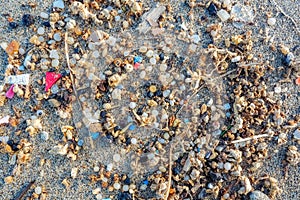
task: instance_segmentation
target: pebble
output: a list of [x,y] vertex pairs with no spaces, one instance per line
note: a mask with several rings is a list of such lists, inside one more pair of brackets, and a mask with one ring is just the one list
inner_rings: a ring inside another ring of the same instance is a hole
[[231,163],[227,162],[224,164],[224,169],[228,171],[230,170],[232,166]]
[[119,190],[121,187],[120,183],[117,182],[113,184],[114,189]]
[[120,21],[121,17],[119,16],[115,16],[115,21]]
[[98,58],[100,55],[99,51],[96,50],[95,52],[94,50],[92,54],[93,58]]
[[39,195],[40,194],[42,193],[42,188],[39,186],[37,186],[34,191],[35,191],[35,193]]
[[171,91],[170,90],[166,90],[164,91],[163,92],[163,97],[168,97],[170,95]]
[[49,15],[47,13],[43,12],[41,12],[40,15],[40,17],[44,19],[48,19],[49,17]]
[[83,146],[84,142],[85,141],[81,139],[77,142],[78,146]]
[[161,72],[163,72],[167,70],[167,65],[165,64],[161,64],[159,69],[160,69]]
[[163,114],[161,118],[161,121],[167,120],[168,119],[168,115],[167,114]]
[[74,44],[74,42],[75,42],[73,37],[67,37],[67,43],[70,45]]
[[41,138],[43,141],[47,141],[49,138],[49,133],[45,131],[42,131],[41,134]]
[[99,172],[100,169],[99,166],[96,166],[93,168],[94,172]]
[[146,54],[147,57],[149,58],[153,57],[154,53],[152,50],[148,50]]
[[169,140],[170,136],[167,132],[166,133],[165,132],[163,136],[165,140]]
[[249,199],[252,200],[270,200],[270,199],[267,195],[260,191],[256,190],[252,192],[251,192],[249,196]]
[[158,116],[159,112],[156,110],[152,110],[152,112],[151,112],[153,116]]
[[74,180],[77,176],[78,172],[78,168],[76,167],[75,167],[71,169],[71,176]]
[[207,9],[208,9],[209,14],[212,15],[216,15],[217,13],[217,9],[214,3],[210,3],[210,4]]
[[128,129],[128,130],[132,131],[135,130],[136,126],[135,124],[131,124]]
[[33,15],[28,14],[24,14],[22,18],[22,24],[28,27],[28,26],[32,25],[35,21],[34,17],[33,16]]
[[119,162],[121,158],[120,154],[115,154],[113,155],[113,159],[115,162]]
[[108,170],[106,171],[111,171],[113,168],[113,164],[111,162],[110,164],[108,164],[106,169]]
[[153,68],[150,64],[150,66],[147,66],[145,70],[148,72],[150,72],[154,69]]
[[200,38],[199,35],[193,35],[191,38],[194,43],[198,44],[200,42]]
[[150,62],[153,66],[154,65],[156,64],[156,59],[153,57],[151,59],[150,57]]
[[294,139],[299,140],[300,140],[300,130],[298,129],[296,129],[293,133],[293,135]]
[[276,18],[271,17],[273,18],[268,18],[267,22],[269,24],[267,25],[274,26],[276,23]]
[[237,56],[233,58],[232,57],[231,62],[239,62],[241,60],[241,56]]
[[42,43],[42,42],[46,41],[45,40],[43,36],[39,36],[38,39],[38,41]]
[[59,88],[57,84],[55,84],[51,87],[51,91],[53,94],[57,94],[59,92]]
[[112,93],[113,94],[111,94],[113,99],[116,99],[121,100],[121,93],[122,93],[120,89],[116,88],[115,88]]
[[218,11],[217,14],[218,16],[221,20],[223,22],[227,21],[230,17],[230,15],[226,10],[222,9]]
[[131,138],[130,142],[132,142],[130,143],[134,145],[137,144],[137,139],[135,138]]
[[129,105],[130,108],[133,109],[136,107],[136,103],[134,102],[130,102]]
[[63,0],[57,0],[53,2],[53,7],[55,8],[64,9],[65,5],[64,7],[64,3]]
[[96,197],[97,200],[102,200],[103,198],[102,194],[97,194]]
[[122,190],[126,192],[129,190],[129,185],[123,185]]
[[49,56],[50,58],[55,59],[59,59],[59,55],[57,50],[51,50]]
[[146,77],[146,71],[142,70],[144,71],[141,71],[141,73],[139,75],[140,78],[143,79]]
[[61,39],[61,34],[60,33],[56,33],[53,35],[53,39],[56,41],[61,41],[62,37]]
[[111,46],[115,46],[117,39],[114,37],[110,36],[107,41],[107,44]]
[[229,110],[231,107],[229,103],[227,103],[223,105],[224,110]]
[[45,28],[43,27],[39,27],[37,31],[37,34],[42,35],[45,33]]
[[278,86],[274,88],[274,92],[278,94],[281,93],[281,88],[282,87]]
[[147,51],[147,47],[145,46],[141,46],[139,50],[139,52],[144,53],[148,52]]

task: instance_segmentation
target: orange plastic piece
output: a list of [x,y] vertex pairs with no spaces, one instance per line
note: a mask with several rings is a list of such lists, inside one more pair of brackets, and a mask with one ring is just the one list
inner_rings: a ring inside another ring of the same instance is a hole
[[7,46],[6,50],[7,54],[11,56],[17,53],[18,53],[19,49],[20,46],[18,41],[14,40]]

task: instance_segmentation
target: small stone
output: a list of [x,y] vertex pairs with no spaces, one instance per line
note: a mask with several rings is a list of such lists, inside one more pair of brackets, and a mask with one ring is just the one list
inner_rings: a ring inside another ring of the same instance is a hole
[[165,140],[169,140],[170,136],[167,132],[165,133],[164,133],[163,137]]
[[49,56],[50,58],[55,59],[59,59],[59,55],[57,50],[51,50]]
[[107,171],[111,171],[113,168],[113,164],[111,163],[109,164],[108,164],[106,169]]
[[53,59],[51,62],[51,66],[53,67],[57,67],[59,64],[59,60],[57,59]]
[[241,60],[241,56],[237,56],[233,58],[232,57],[231,62],[235,62],[233,63],[238,62]]
[[133,109],[136,107],[136,103],[134,102],[130,102],[129,106],[132,110]]
[[115,16],[115,21],[120,21],[121,17],[119,16]]
[[95,189],[91,192],[95,195],[96,195],[100,193],[101,192],[101,188],[99,187]]
[[146,54],[147,57],[149,58],[153,57],[154,53],[152,50],[148,50]]
[[45,131],[42,131],[41,134],[41,139],[45,141],[47,141],[49,138],[49,133]]
[[59,100],[54,99],[50,99],[47,101],[51,104],[50,105],[57,108],[58,107],[61,105],[61,102],[57,101]]
[[99,166],[96,166],[93,168],[94,172],[99,172],[100,169]]
[[149,88],[149,91],[153,93],[154,93],[158,90],[157,89],[155,85],[151,85]]
[[53,94],[57,94],[59,92],[59,88],[57,84],[55,84],[51,87],[51,91]]
[[142,70],[139,76],[141,79],[144,79],[146,75],[146,71],[143,70],[143,72]]
[[149,60],[152,65],[155,65],[156,64],[156,60],[153,56],[152,58],[149,59],[151,60]]
[[9,27],[12,29],[14,29],[18,27],[18,24],[15,22],[9,22]]
[[137,139],[135,138],[131,138],[130,142],[132,142],[130,143],[134,145],[137,144]]
[[299,140],[300,140],[300,130],[298,129],[296,129],[293,133],[293,135],[294,139]]
[[267,195],[260,191],[256,190],[252,192],[251,192],[249,196],[250,200],[270,200],[270,199]]
[[113,99],[116,99],[121,100],[121,95],[122,91],[120,89],[116,88],[115,88],[112,93],[113,94],[111,94]]
[[159,69],[160,69],[161,72],[165,72],[167,69],[167,65],[165,64],[161,64]]
[[74,180],[77,176],[78,172],[78,168],[76,167],[75,167],[71,169],[71,176]]
[[126,192],[129,190],[129,186],[127,185],[123,185],[122,189],[125,193]]
[[120,183],[117,182],[113,184],[113,186],[115,190],[119,190],[121,187]]
[[63,0],[57,0],[53,2],[53,8],[65,9],[63,8],[65,8]]
[[102,194],[97,194],[96,197],[97,200],[102,200],[103,199]]
[[139,52],[144,53],[148,52],[147,51],[147,47],[145,46],[141,46],[139,50]]
[[56,33],[53,35],[53,39],[56,41],[61,41],[62,37],[61,39],[61,34],[60,33]]
[[42,193],[42,188],[39,186],[37,186],[34,191],[35,191],[35,193],[39,195],[40,194]]
[[230,170],[232,166],[231,163],[227,162],[224,164],[224,169],[228,171]]
[[48,19],[49,17],[49,15],[47,13],[43,12],[41,12],[40,15],[40,17],[44,19]]
[[163,92],[163,97],[168,97],[170,95],[171,91],[170,90],[166,90],[164,91]]
[[222,9],[218,11],[217,14],[218,16],[221,20],[223,22],[227,21],[230,17],[230,15],[226,10]]
[[267,25],[274,26],[276,23],[276,18],[268,18],[267,23],[269,24]]
[[120,154],[115,154],[113,155],[113,159],[115,162],[119,162],[121,158]]
[[199,35],[193,35],[191,38],[194,43],[198,44],[200,42],[200,38]]
[[22,23],[23,25],[28,27],[28,26],[32,25],[35,21],[34,17],[33,16],[33,15],[28,14],[24,14],[22,18]]
[[110,36],[107,41],[107,44],[111,46],[115,46],[116,44],[117,39],[114,37]]
[[217,13],[217,9],[214,3],[210,3],[210,4],[207,9],[210,15],[216,15]]
[[282,87],[278,86],[274,88],[274,92],[278,94],[281,93],[281,88]]

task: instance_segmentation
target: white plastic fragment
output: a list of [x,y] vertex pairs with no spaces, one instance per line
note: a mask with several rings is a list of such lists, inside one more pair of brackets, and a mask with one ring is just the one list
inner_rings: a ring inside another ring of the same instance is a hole
[[3,124],[8,124],[9,122],[9,120],[10,116],[6,116],[0,119],[0,125]]
[[10,84],[26,85],[28,85],[30,80],[30,74],[23,74],[19,75],[11,75],[7,77],[6,76],[5,83]]
[[78,168],[76,167],[75,167],[71,169],[71,176],[74,180],[77,176],[78,172]]
[[267,23],[269,24],[267,25],[274,26],[276,23],[276,18],[268,18]]
[[218,11],[217,14],[218,16],[222,21],[223,22],[227,21],[230,17],[230,15],[226,10],[222,9]]
[[53,2],[53,8],[65,9],[63,8],[65,7],[64,4],[63,0],[57,0]]

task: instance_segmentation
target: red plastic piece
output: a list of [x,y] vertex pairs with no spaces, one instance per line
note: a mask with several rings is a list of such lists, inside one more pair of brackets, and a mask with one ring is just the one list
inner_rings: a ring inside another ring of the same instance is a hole
[[12,99],[14,96],[14,90],[13,92],[14,85],[11,85],[11,86],[7,92],[6,93],[6,97],[10,99]]
[[58,80],[63,76],[61,74],[57,74],[54,72],[46,72],[46,82],[45,89],[46,93]]
[[140,62],[139,64],[138,62],[134,64],[134,69],[137,70],[139,68],[140,64]]

